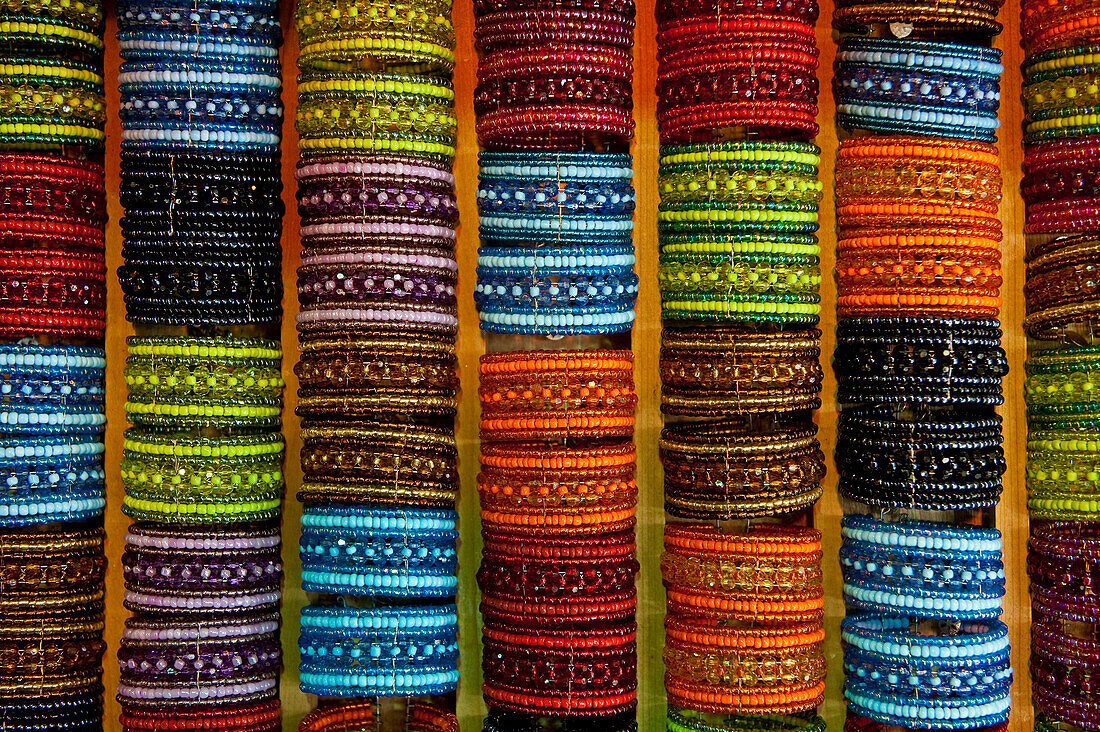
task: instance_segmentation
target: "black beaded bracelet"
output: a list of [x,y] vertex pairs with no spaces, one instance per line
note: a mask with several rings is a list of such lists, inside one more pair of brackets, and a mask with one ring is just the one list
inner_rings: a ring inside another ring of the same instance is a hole
[[991,412],[952,411],[921,419],[902,419],[883,407],[845,408],[840,415],[835,456],[841,494],[849,498],[875,507],[898,507],[927,510],[961,510],[994,505],[1001,491],[1001,477],[1006,469],[1000,418]]
[[852,319],[838,324],[834,367],[838,381],[838,401],[842,404],[894,404],[909,403],[992,406],[1002,403],[1001,379],[1007,372],[1007,357],[999,344],[1001,333],[996,321],[984,320],[969,321],[899,318],[895,319]]

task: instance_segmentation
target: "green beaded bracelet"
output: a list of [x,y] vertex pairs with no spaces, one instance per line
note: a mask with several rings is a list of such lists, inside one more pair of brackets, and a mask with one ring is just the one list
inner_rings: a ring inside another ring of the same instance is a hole
[[253,436],[210,438],[155,435],[131,428],[124,435],[121,475],[125,494],[123,511],[135,519],[222,521],[255,521],[275,516],[285,488],[282,466],[285,445],[281,434],[270,433]]

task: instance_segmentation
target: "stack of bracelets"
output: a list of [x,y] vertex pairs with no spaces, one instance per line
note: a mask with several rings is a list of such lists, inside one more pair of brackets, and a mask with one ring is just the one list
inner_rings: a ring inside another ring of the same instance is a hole
[[1002,54],[989,45],[1000,30],[997,0],[950,0],[945,2],[841,0],[834,11],[834,28],[841,33],[835,69],[836,122],[842,134],[836,162],[838,324],[834,359],[840,409],[835,458],[844,512],[840,555],[846,606],[842,637],[848,731],[871,732],[887,728],[942,730],[1001,728],[1008,721],[1010,674],[1007,628],[999,621],[1004,585],[1000,533],[991,526],[1005,468],[1001,421],[995,410],[1002,402],[1001,380],[1008,371],[998,318],[1000,306],[1001,176],[996,142]]
[[1100,667],[1100,647],[1096,643],[1100,606],[1092,600],[1093,565],[1100,547],[1100,401],[1094,380],[1100,373],[1100,294],[1093,274],[1100,268],[1100,181],[1095,166],[1100,143],[1097,82],[1100,72],[1095,50],[1100,42],[1100,3],[1090,0],[1047,3],[1024,0],[1020,11],[1023,48],[1024,156],[1021,190],[1024,201],[1027,254],[1025,331],[1030,341],[1025,380],[1028,426],[1026,483],[1031,530],[1028,565],[1032,604],[1030,669],[1037,730],[1096,729],[1100,726],[1100,693],[1078,679],[1089,679]]
[[638,280],[634,272],[632,158],[634,1],[475,0],[475,44],[480,54],[474,104],[481,151],[478,195],[480,245],[474,296],[488,353],[480,359],[481,449],[478,482],[484,547],[477,581],[481,590],[483,694],[489,710],[484,732],[534,732],[545,728],[585,732],[631,732],[636,730],[637,684],[635,513],[638,491],[635,479],[633,358],[630,347]]
[[106,272],[104,247],[107,213],[103,159],[105,104],[102,72],[104,8],[98,0],[71,3],[12,0],[0,6],[0,44],[6,50],[0,64],[0,322],[0,479],[5,486],[0,496],[0,728],[13,732],[97,732],[102,729],[105,577],[104,531],[105,327]]
[[279,635],[282,571],[279,528],[283,491],[281,418],[283,382],[278,332],[281,316],[281,76],[278,54],[281,37],[275,0],[202,0],[190,4],[121,2],[118,7],[122,136],[120,200],[123,206],[123,264],[119,272],[127,314],[137,333],[128,340],[126,413],[131,425],[124,438],[121,468],[124,513],[132,518],[122,559],[127,619],[119,648],[121,727],[125,732],[210,730],[272,732],[281,728],[277,685],[282,663]]
[[451,76],[455,44],[450,0],[412,4],[399,0],[298,0],[295,15],[300,48],[296,127],[299,134],[298,191],[302,252],[298,271],[299,403],[302,431],[301,582],[311,601],[301,614],[299,684],[302,691],[320,697],[320,708],[300,722],[301,732],[372,729],[379,719],[403,720],[406,730],[457,731],[453,697],[458,681],[457,605],[457,454],[454,431],[457,408],[457,266],[455,248],[458,213],[452,170],[457,132]]
[[820,150],[812,143],[817,132],[818,54],[814,28],[819,15],[817,0],[657,0],[657,112],[660,137],[659,277],[663,326],[660,356],[661,406],[665,419],[660,445],[667,523],[661,569],[667,596],[664,660],[669,732],[820,731],[825,725],[816,712],[823,700],[825,671],[820,532],[810,528],[826,467],[814,422],[822,388],[818,222]]

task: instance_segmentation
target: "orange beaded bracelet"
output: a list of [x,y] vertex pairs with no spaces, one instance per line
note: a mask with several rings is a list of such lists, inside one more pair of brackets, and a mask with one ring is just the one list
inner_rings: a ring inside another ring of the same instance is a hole
[[819,622],[777,628],[733,627],[723,625],[718,620],[670,618],[666,618],[666,645],[664,653],[669,700],[673,705],[699,709],[686,702],[703,701],[714,712],[764,714],[786,714],[810,709],[821,703],[826,667],[823,649],[824,631]]
[[482,357],[480,368],[481,380],[479,394],[482,405],[481,434],[483,440],[535,440],[576,437],[623,437],[632,435],[637,398],[633,383],[633,357],[630,351],[586,350],[587,351],[493,353]]

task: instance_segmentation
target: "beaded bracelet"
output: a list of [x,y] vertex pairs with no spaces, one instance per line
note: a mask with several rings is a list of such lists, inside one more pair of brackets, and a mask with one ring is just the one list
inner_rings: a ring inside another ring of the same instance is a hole
[[616,143],[627,141],[633,132],[631,84],[632,62],[629,43],[620,49],[601,41],[585,43],[540,43],[533,41],[520,47],[484,48],[478,66],[478,84],[473,98],[478,120],[478,135],[484,147],[516,151],[526,144],[533,149],[561,149],[570,137],[577,140],[595,132]]
[[[298,727],[299,732],[349,732],[352,728],[371,729],[376,723],[375,701],[348,703],[316,709],[305,716]],[[458,732],[458,721],[454,714],[431,704],[422,702],[409,703],[406,712],[405,724],[407,732]]]
[[638,279],[633,270],[633,247],[584,247],[536,249],[538,256],[527,256],[532,250],[481,247],[479,251],[478,282],[474,293],[483,331],[548,335],[572,335],[580,333],[615,333],[630,330],[634,316],[633,308],[638,288]]
[[479,157],[480,167],[478,198],[480,234],[485,244],[502,244],[515,242],[598,243],[629,245],[632,228],[631,218],[634,208],[631,156],[625,154],[583,153],[496,153],[482,152]]
[[566,245],[572,243],[578,246],[586,244],[622,248],[629,247],[633,226],[629,211],[625,213],[620,212],[589,214],[568,210],[568,200],[555,206],[557,213],[539,214],[489,212],[488,207],[482,207],[479,219],[479,233],[483,242],[510,246],[517,242],[525,243]]
[[101,146],[105,138],[104,130],[106,107],[103,95],[103,78],[94,69],[93,65],[71,60],[38,58],[8,58],[0,67],[0,93],[8,102],[0,119],[0,142],[20,148],[77,144],[93,148]]
[[276,342],[230,338],[148,338],[130,337],[127,342],[129,353],[124,371],[128,392],[125,408],[129,418],[135,425],[214,426],[226,423],[236,426],[270,427],[279,425],[284,383],[280,371],[281,351]]
[[0,154],[0,210],[14,219],[27,218],[26,225],[39,227],[49,233],[53,225],[68,223],[101,230],[107,217],[104,189],[104,171],[102,166],[90,162],[71,160],[62,156],[44,153],[26,154]]
[[0,598],[0,609],[10,610],[22,608],[28,599],[41,606],[57,608],[75,593],[100,590],[103,586],[106,569],[106,560],[103,551],[104,534],[101,529],[72,531],[58,531],[47,534],[17,532],[8,534],[0,539],[0,579],[5,589],[4,596]]
[[302,584],[305,591],[347,595],[391,596],[404,599],[453,596],[457,581],[455,576],[457,528],[455,514],[450,511],[374,509],[330,506],[307,508],[303,515],[299,552],[302,563]]
[[116,696],[124,707],[156,710],[175,704],[202,706],[220,709],[225,706],[267,700],[275,697],[277,690],[277,680],[273,678],[245,678],[224,682],[187,682],[180,684],[164,685],[143,681],[136,681],[119,684]]
[[[297,176],[299,180],[298,210],[304,224],[310,224],[335,220],[342,217],[364,219],[385,215],[429,225],[456,226],[458,216],[457,204],[453,191],[453,182],[447,183],[451,175],[433,166],[424,166],[394,162],[388,165],[381,163],[355,165],[336,157],[342,162],[312,163],[300,162]],[[410,173],[409,178],[378,174],[371,176],[367,171],[401,171]],[[326,258],[303,259],[303,265],[339,262],[330,255]],[[362,171],[357,178],[332,172],[324,174],[315,172],[357,169]],[[382,251],[401,252],[410,255],[404,249],[390,246]],[[392,156],[393,160],[414,160],[404,156]],[[370,256],[365,253],[358,253],[359,257]]]
[[1000,98],[999,79],[1004,67],[999,63],[1001,51],[984,47],[920,41],[849,37],[844,39],[838,52],[836,78],[838,123],[847,128],[968,140],[994,141],[999,124],[997,114]]
[[102,432],[104,422],[105,362],[103,349],[68,346],[47,346],[13,344],[0,346],[0,367],[4,368],[0,381],[0,432],[11,434],[63,434],[72,435]]
[[333,697],[394,696],[426,696],[453,692],[458,682],[457,659],[457,617],[455,605],[361,609],[356,608],[307,606],[302,611],[302,633],[298,642],[302,658],[299,668],[300,686],[304,692]]
[[[679,144],[708,141],[708,130],[742,127],[800,135],[815,136],[819,128],[816,122],[818,83],[814,66],[792,69],[787,65],[761,63],[763,75],[775,80],[773,84],[763,85],[754,77],[746,74],[744,68],[712,67],[675,79],[658,79],[658,103],[657,116],[664,143]],[[714,31],[721,34],[723,29],[716,27]]]
[[882,724],[914,729],[975,729],[991,727],[1007,720],[1009,707],[1009,689],[1012,673],[1009,665],[1007,627],[999,621],[984,623],[962,623],[959,635],[933,636],[911,632],[908,618],[865,614],[846,617],[842,623],[842,638],[845,643],[845,696],[850,711]]
[[95,690],[82,693],[66,693],[55,696],[26,696],[10,699],[0,699],[0,715],[14,732],[92,732],[102,725],[103,706],[102,687]]
[[152,730],[169,729],[179,732],[200,732],[214,729],[220,732],[278,732],[281,728],[281,713],[279,701],[275,699],[248,704],[220,707],[210,711],[150,710],[126,709],[119,718],[125,732],[148,732]]
[[[875,138],[859,137],[843,141],[838,151],[836,195],[838,216],[860,212],[874,206],[903,203],[921,206],[930,213],[959,211],[978,217],[995,218],[1001,195],[1001,179],[997,155],[993,146],[982,142],[947,141],[908,137],[890,138],[889,142],[875,141]],[[887,168],[881,163],[891,161]]]
[[1089,3],[1078,0],[1068,0],[1052,7],[1039,2],[1022,2],[1020,11],[1022,44],[1027,50],[1027,54],[1032,55],[1055,48],[1063,48],[1075,45],[1089,45],[1096,41],[1097,19],[1093,8]]
[[277,635],[273,632],[254,635],[234,635],[231,639],[221,640],[210,639],[198,643],[186,640],[148,642],[132,638],[124,631],[118,655],[122,676],[121,685],[153,684],[169,687],[183,682],[201,685],[212,683],[231,683],[239,678],[256,680],[277,675],[281,666],[281,649]]
[[1099,444],[1095,423],[1080,427],[1072,424],[1039,430],[1033,426],[1028,435],[1025,481],[1028,493],[1028,507],[1032,515],[1040,519],[1059,521],[1091,521],[1100,511],[1100,467],[1093,458]]
[[[1089,727],[1094,718],[1090,713],[1098,701],[1090,683],[1097,673],[1097,664],[1100,659],[1100,647],[1095,640],[1073,634],[1066,630],[1063,622],[1049,619],[1038,619],[1032,622],[1030,670],[1037,687],[1033,691],[1033,700],[1038,709],[1055,718],[1071,723],[1077,722]],[[1079,678],[1083,682],[1079,685],[1075,680]]]
[[1094,109],[1097,95],[1093,90],[1097,72],[1094,53],[1095,47],[1072,46],[1031,55],[1021,69],[1024,77],[1023,96],[1025,103],[1024,129],[1026,142],[1030,143],[1079,137],[1096,134],[1096,117],[1089,113]]
[[[302,307],[321,308],[351,302],[360,306],[377,304],[384,305],[388,302],[395,301],[411,306],[441,306],[445,308],[454,306],[458,265],[451,256],[440,251],[443,256],[433,258],[430,253],[414,258],[401,255],[393,257],[372,257],[374,262],[354,262],[348,254],[337,258],[345,261],[305,262],[298,270],[298,297]],[[309,260],[331,259],[323,255]]]
[[121,469],[124,490],[123,512],[138,520],[152,520],[161,522],[216,523],[238,521],[261,521],[276,515],[281,502],[283,487],[282,461],[285,444],[279,433],[262,433],[252,436],[208,437],[179,437],[159,435],[135,428],[125,432]]
[[[240,325],[275,322],[280,317],[282,292],[277,261],[239,262],[224,259],[216,260],[158,263],[152,259],[128,257],[119,273],[129,320],[133,323],[163,325]],[[124,235],[129,235],[124,222]]]
[[485,540],[482,563],[477,575],[478,584],[483,596],[499,601],[520,599],[549,604],[618,595],[634,588],[634,578],[639,568],[635,555],[634,533],[630,530],[576,538],[547,538],[531,534],[519,548],[514,547],[514,536],[485,527],[482,534]]
[[624,712],[636,707],[636,627],[631,623],[620,628],[559,631],[545,630],[533,635],[508,629],[484,628],[483,692],[490,707],[522,714],[576,715],[583,717],[595,715],[608,716]]
[[295,24],[300,37],[301,48],[299,65],[302,70],[336,68],[374,63],[415,73],[448,72],[453,68],[455,39],[450,17],[450,3],[430,3],[425,5],[373,2],[341,2],[333,6],[312,2],[298,3],[295,12]]
[[1051,424],[1056,423],[1058,417],[1077,419],[1097,411],[1092,369],[1100,367],[1100,347],[1071,347],[1061,349],[1041,351],[1030,356],[1025,363],[1025,377],[1024,393],[1030,421]]
[[564,45],[597,43],[602,45],[630,49],[633,41],[634,21],[634,9],[632,3],[628,9],[608,8],[595,9],[591,6],[528,6],[491,12],[476,17],[474,30],[475,46],[480,51],[486,52],[514,46],[528,46],[536,44],[551,44]]
[[76,30],[93,33],[99,30],[104,14],[103,4],[97,0],[80,1],[71,3],[54,2],[47,0],[34,3],[29,3],[24,0],[9,0],[0,7],[0,20],[9,23],[33,16],[29,11],[33,7],[38,13],[40,21],[49,24],[55,23]]
[[662,147],[660,178],[662,199],[658,215],[661,238],[659,275],[664,318],[690,321],[804,323],[816,322],[819,305],[818,288],[820,280],[815,236],[820,183],[816,180],[819,151],[814,145],[752,142]]
[[1096,136],[1087,136],[1080,139],[1057,140],[1029,145],[1024,156],[1024,177],[1020,187],[1025,203],[1025,233],[1090,233],[1098,215],[1093,201],[1100,193],[1100,180],[1092,173],[1098,150]]
[[1001,492],[1001,477],[1006,470],[1000,417],[984,411],[974,412],[955,410],[928,418],[904,419],[897,417],[890,406],[845,408],[841,411],[835,458],[839,475],[839,490],[844,497],[877,508],[901,508],[925,510],[966,510],[995,505]]
[[1027,255],[1027,276],[1025,287],[1028,314],[1024,322],[1025,328],[1032,337],[1049,340],[1063,333],[1066,328],[1078,325],[1091,326],[1097,320],[1096,311],[1100,293],[1092,281],[1100,248],[1100,242],[1090,235],[1054,239],[1034,248]]
[[[219,0],[201,0],[188,7],[188,13],[179,13],[179,7],[168,0],[158,0],[155,4],[144,0],[140,3],[131,4],[129,0],[117,8],[120,31],[175,33],[184,33],[196,37],[222,37],[229,36],[249,45],[265,44],[277,47],[281,42],[282,35],[278,20],[277,4],[272,2],[249,2],[246,7],[238,3],[230,5]],[[235,11],[226,14],[227,9]]]
[[835,7],[833,17],[833,27],[842,31],[864,31],[876,25],[887,25],[894,24],[932,31],[938,30],[991,37],[1001,33],[1002,25],[995,20],[1002,4],[1001,0],[947,0],[943,2],[927,3],[916,0],[844,0]]
[[634,476],[636,457],[633,443],[626,442],[598,447],[580,447],[533,444],[481,444],[481,471],[477,477],[483,526],[494,530],[523,529],[530,527],[552,528],[556,533],[572,533],[607,532],[626,528],[633,517],[638,491]]
[[326,415],[342,416],[360,408],[371,414],[413,415],[428,418],[440,415],[454,415],[457,410],[457,380],[454,346],[443,341],[415,337],[411,335],[371,336],[349,333],[337,334],[301,343],[301,360],[294,366],[300,384],[298,413],[309,419],[318,419]]
[[[300,134],[299,148],[304,154],[316,151],[371,151],[386,154],[422,154],[448,160],[453,158],[457,124],[454,116],[453,90],[448,82],[405,74],[360,72],[356,73],[317,73],[304,75],[299,84],[300,103],[297,109],[296,126]],[[390,119],[386,125],[353,125],[352,121],[360,117],[373,120]]]
[[125,538],[127,547],[123,555],[123,574],[126,590],[124,605],[135,611],[171,613],[175,615],[248,610],[252,612],[277,608],[281,595],[282,565],[280,560],[278,534],[270,530],[237,532],[223,531],[216,533],[189,529],[161,530],[150,525],[133,524]]
[[909,617],[960,620],[987,620],[999,617],[1005,591],[1000,532],[969,527],[951,527],[925,522],[909,521],[893,524],[860,515],[847,515],[842,520],[842,542],[840,554],[845,600],[851,607],[872,612],[904,615]]
[[720,422],[711,424],[669,425],[661,434],[660,455],[665,474],[665,508],[674,516],[708,521],[755,517],[797,511],[813,504],[821,496],[825,465],[814,425],[804,422],[781,424],[770,434],[756,433],[744,422]]
[[763,526],[743,535],[730,534],[707,526],[688,524],[667,524],[665,530],[665,551],[661,558],[662,579],[668,592],[669,618],[710,617],[736,620],[751,612],[754,602],[763,613],[752,620],[774,625],[812,621],[821,616],[813,601],[823,599],[820,532],[812,529]]
[[409,423],[379,423],[351,426],[314,425],[307,423],[302,432],[301,466],[307,482],[346,484],[351,490],[378,488],[383,495],[401,490],[422,490],[453,492],[457,485],[457,453],[453,430]]
[[662,332],[660,359],[662,390],[662,412],[669,415],[723,417],[766,412],[780,414],[819,408],[823,373],[820,364],[820,331],[768,334],[746,333],[739,329],[718,327],[714,328],[665,328]]
[[1092,560],[1100,543],[1100,538],[1093,523],[1048,523],[1032,527],[1028,548],[1028,572],[1033,611],[1036,621],[1047,619],[1072,623],[1095,623],[1100,616],[1100,606],[1088,591],[1094,581]]
[[537,351],[492,353],[481,357],[479,369],[481,380],[479,395],[482,405],[481,431],[483,439],[520,440],[587,436],[616,437],[632,435],[636,400],[633,383],[633,357],[629,351],[591,350],[587,351]]
[[819,624],[796,625],[782,628],[734,628],[725,626],[714,620],[697,619],[689,620],[668,616],[665,623],[666,639],[664,654],[669,705],[689,707],[712,713],[751,714],[784,714],[805,711],[819,705],[823,699],[825,667],[823,648],[824,631]]
[[1001,380],[1007,372],[1007,358],[999,343],[1001,334],[998,323],[993,320],[965,319],[895,318],[851,318],[841,321],[837,333],[837,348],[833,364],[838,380],[838,401],[843,404],[896,404],[911,403],[980,406],[994,406],[1003,402]]

